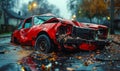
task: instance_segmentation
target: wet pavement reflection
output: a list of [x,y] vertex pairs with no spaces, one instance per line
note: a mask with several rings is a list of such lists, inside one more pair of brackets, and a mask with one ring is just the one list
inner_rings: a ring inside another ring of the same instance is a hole
[[67,54],[63,53],[55,53],[55,52],[48,54],[39,53],[39,54],[36,52],[35,52],[33,53],[29,56],[24,58],[23,59],[20,63],[27,65],[34,71],[35,68],[36,70],[37,71],[107,71],[105,70],[109,71],[116,70],[114,71],[119,71],[120,69],[120,63],[119,65],[120,61],[119,60],[115,61],[117,60],[111,60],[113,61],[109,60],[108,61],[104,60],[98,60],[96,57],[96,55],[99,55],[95,53],[97,52],[80,52]]
[[[54,52],[47,54],[41,53],[37,51],[32,51],[34,50],[30,48],[32,47],[26,46],[14,45],[10,43],[9,43],[8,39],[9,41],[10,37],[6,38],[4,38],[0,39],[0,71],[120,71],[120,55],[119,57],[120,51],[120,45],[114,44],[115,43],[109,44],[111,45],[107,47],[103,50],[87,51],[72,52],[74,53],[69,52],[65,53],[66,52],[57,51],[59,52]],[[4,45],[3,43],[4,41]]]

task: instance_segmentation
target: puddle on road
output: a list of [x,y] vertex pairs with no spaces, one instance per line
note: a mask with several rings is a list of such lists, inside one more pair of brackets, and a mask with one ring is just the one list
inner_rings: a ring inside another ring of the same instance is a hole
[[33,71],[74,71],[75,70],[79,71],[77,70],[92,71],[104,71],[109,70],[109,71],[114,69],[115,71],[120,70],[120,61],[108,60],[110,61],[104,61],[104,59],[99,61],[99,60],[96,59],[96,56],[99,55],[103,54],[103,51],[99,51],[101,50],[86,52],[82,51],[75,53],[71,53],[67,54],[62,52],[54,52],[47,54],[35,52],[33,52],[33,50],[28,49],[24,48],[19,50],[15,50],[18,48],[14,48],[15,52],[17,52],[17,54],[16,54],[19,60],[18,61],[22,66],[26,67],[26,66],[30,68]]
[[55,54],[55,52],[47,54],[40,53],[34,52],[28,56],[24,58],[20,61],[21,64],[26,65],[32,69],[30,70],[37,71],[81,71],[79,70],[84,71],[120,71],[120,55],[119,57],[120,51],[120,45],[116,45],[115,43],[111,43],[113,44],[109,44],[111,45],[105,48],[107,49],[103,50],[99,50],[86,52],[82,51],[76,53],[72,53],[66,54],[62,52],[56,52]]
[[6,37],[8,38],[0,38],[0,44],[5,44],[10,42],[10,37]]
[[[120,46],[115,44],[111,44],[109,48],[108,50],[107,48],[107,52],[102,50],[100,52],[100,50],[88,52],[85,52],[81,51],[77,53],[74,53],[66,54],[62,52],[56,53],[55,52],[47,54],[40,53],[38,54],[37,52],[33,52],[33,50],[29,50],[31,49],[24,47],[27,49],[23,49],[25,48],[23,47],[19,49],[17,48],[22,46],[16,46],[15,48],[11,48],[14,52],[12,53],[16,52],[18,53],[14,55],[19,55],[17,56],[19,60],[18,59],[18,63],[19,63],[26,68],[27,67],[28,67],[33,71],[75,71],[73,70],[81,71],[79,70],[86,71],[114,71],[112,70],[116,71],[120,71],[120,55],[119,57],[120,52],[120,48],[119,48]],[[96,55],[97,57],[98,55],[99,59],[96,59]],[[114,59],[118,58],[117,61]],[[104,55],[102,56],[100,57],[100,55]],[[105,60],[105,58],[107,59],[109,60]],[[99,60],[100,58],[102,60]]]
[[116,68],[118,67],[117,66],[119,67],[119,64],[118,64],[120,61],[116,62],[117,61],[112,62],[110,61],[104,62],[106,61],[100,61],[96,60],[95,56],[97,55],[96,52],[84,52],[69,54],[62,53],[58,53],[52,52],[54,53],[44,54],[42,53],[38,54],[35,52],[34,51],[31,55],[24,58],[20,61],[19,61],[22,65],[26,65],[32,69],[34,71],[34,70],[37,71],[72,71],[77,70],[92,71],[107,71],[104,69],[111,69],[108,67],[113,66],[112,68],[116,67],[115,68],[117,69],[114,70],[120,70],[120,68]]

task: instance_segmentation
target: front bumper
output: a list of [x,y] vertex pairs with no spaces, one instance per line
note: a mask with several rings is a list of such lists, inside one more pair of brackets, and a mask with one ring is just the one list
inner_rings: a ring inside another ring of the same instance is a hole
[[75,44],[88,43],[90,44],[93,43],[99,46],[104,45],[108,45],[109,41],[110,40],[91,40],[81,39],[73,38],[75,39],[72,38],[70,39],[66,39],[63,41],[61,41],[65,44]]
[[[98,48],[103,48],[105,46],[109,45],[109,40],[105,39],[107,40],[89,40],[78,38],[69,38],[61,40],[60,44],[61,43],[64,47],[64,45],[73,46],[73,48],[77,48],[76,47],[83,50],[94,50]],[[77,45],[75,47],[72,45]]]

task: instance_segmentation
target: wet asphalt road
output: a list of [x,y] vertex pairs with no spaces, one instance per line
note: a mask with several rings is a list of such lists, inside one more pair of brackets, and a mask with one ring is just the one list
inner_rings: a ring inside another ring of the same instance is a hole
[[[32,50],[27,46],[14,45],[10,43],[10,37],[5,37],[7,38],[0,38],[0,71],[25,71],[25,70],[22,69],[26,69],[26,71],[115,71],[120,71],[120,57],[119,55],[120,51],[117,52],[112,50],[112,51],[108,49],[109,50],[105,50],[99,51],[101,50],[91,51],[87,51],[89,52],[82,51],[74,53],[70,53],[68,54],[61,52],[55,52],[47,54],[46,54],[35,52]],[[118,49],[117,50],[120,50],[119,48],[120,46],[113,44],[110,45],[116,45],[114,46]]]
[[[18,45],[14,45],[10,43],[10,37],[6,37],[4,38],[0,38],[0,67],[7,65],[6,67],[10,67],[12,68],[13,66],[14,70],[17,65],[15,64],[19,62],[18,61],[22,59],[22,58],[27,56],[32,53],[32,50],[28,50],[21,48],[22,47]],[[8,68],[4,68],[6,69]],[[4,71],[3,69],[2,71]],[[12,71],[14,71],[13,69]]]

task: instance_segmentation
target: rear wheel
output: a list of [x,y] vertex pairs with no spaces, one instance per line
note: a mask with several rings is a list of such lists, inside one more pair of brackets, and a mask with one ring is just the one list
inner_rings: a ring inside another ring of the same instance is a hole
[[38,36],[38,37],[35,44],[35,50],[40,51],[38,52],[48,53],[52,51],[52,44],[49,37],[46,35],[45,34]]
[[12,35],[11,38],[11,43],[20,44],[17,38]]

